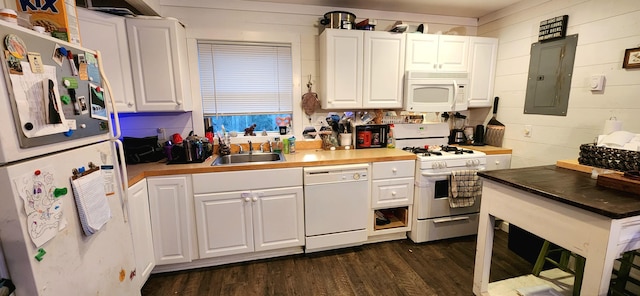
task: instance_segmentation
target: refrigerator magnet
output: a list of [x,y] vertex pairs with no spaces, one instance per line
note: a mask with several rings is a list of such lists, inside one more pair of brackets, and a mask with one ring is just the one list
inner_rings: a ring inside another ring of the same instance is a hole
[[14,34],[8,34],[5,38],[5,46],[8,51],[15,57],[19,59],[23,59],[27,54],[27,51],[26,46],[21,38]]
[[31,72],[34,73],[44,73],[44,66],[40,53],[36,52],[29,52],[27,55],[28,60],[31,68]]
[[65,54],[66,53],[66,49],[63,48],[56,44],[54,50],[52,57],[53,61],[60,66],[62,66],[63,60],[67,57],[63,54],[63,50]]
[[7,67],[9,70],[9,74],[18,75],[23,75],[23,71],[21,61],[10,53],[7,49],[3,52],[5,53],[5,58],[7,63]]

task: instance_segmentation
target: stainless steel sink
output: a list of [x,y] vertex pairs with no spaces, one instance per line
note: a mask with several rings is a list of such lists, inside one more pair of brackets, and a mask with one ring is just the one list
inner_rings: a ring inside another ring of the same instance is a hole
[[280,162],[285,161],[284,155],[281,153],[273,153],[253,152],[255,153],[239,154],[233,154],[222,156],[218,156],[212,164],[212,166],[225,165],[254,163],[261,163]]

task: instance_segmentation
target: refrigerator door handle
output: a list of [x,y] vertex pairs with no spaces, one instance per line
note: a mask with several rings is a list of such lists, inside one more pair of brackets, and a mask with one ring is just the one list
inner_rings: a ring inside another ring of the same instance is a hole
[[108,140],[115,144],[119,155],[119,159],[114,159],[114,163],[116,163],[118,176],[120,179],[121,186],[118,186],[119,188],[123,213],[124,222],[128,223],[128,175],[126,169],[124,150],[123,144],[120,139],[121,133],[119,118],[116,105],[111,86],[104,72],[101,52],[96,49],[96,53],[98,61],[98,67],[101,78],[109,95],[112,109],[113,119],[109,116],[111,138]]
[[119,160],[117,159],[114,160],[117,165],[117,169],[118,177],[120,180],[121,186],[116,186],[119,188],[123,213],[124,221],[126,224],[128,221],[128,186],[128,175],[126,169],[126,165],[119,162],[123,162],[125,158],[123,144],[119,139],[116,138],[111,140],[111,142],[115,143],[119,156]]

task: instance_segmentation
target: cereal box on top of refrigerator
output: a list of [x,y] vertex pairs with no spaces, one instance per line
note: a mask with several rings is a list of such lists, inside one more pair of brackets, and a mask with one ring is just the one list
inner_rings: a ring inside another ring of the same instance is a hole
[[46,32],[50,33],[53,37],[73,43],[80,44],[80,37],[75,0],[16,0],[17,11],[30,14],[31,25],[44,27]]

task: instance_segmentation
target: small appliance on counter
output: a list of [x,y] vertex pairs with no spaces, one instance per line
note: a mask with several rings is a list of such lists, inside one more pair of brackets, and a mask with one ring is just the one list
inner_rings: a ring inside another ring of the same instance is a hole
[[[165,151],[168,162],[166,163],[169,164],[202,163],[212,154],[212,149],[207,138],[191,135],[177,144],[178,141],[170,142],[165,143]],[[180,134],[176,134],[173,138],[177,138],[175,136]]]
[[355,131],[354,135],[355,138],[353,142],[356,149],[369,148],[386,148],[388,140],[389,124],[374,124],[372,125],[357,125],[354,127]]
[[466,116],[461,114],[457,111],[453,116],[453,128],[450,133],[449,140],[448,144],[465,144],[466,142],[466,137],[464,133],[464,129],[466,118]]

